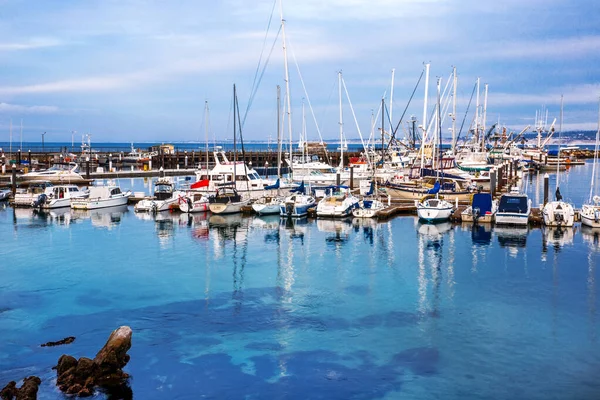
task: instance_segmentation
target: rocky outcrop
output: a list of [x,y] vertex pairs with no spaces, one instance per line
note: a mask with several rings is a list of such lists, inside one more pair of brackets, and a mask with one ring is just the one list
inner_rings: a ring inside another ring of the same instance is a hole
[[128,374],[121,370],[127,364],[130,358],[127,352],[131,347],[132,329],[126,326],[122,326],[112,332],[105,345],[97,354],[93,360],[82,356],[79,360],[69,355],[62,355],[59,359],[56,367],[58,379],[57,384],[63,393],[77,395],[81,397],[92,396],[96,387],[108,392],[121,392],[126,391]]
[[16,387],[16,382],[14,381],[9,382],[0,392],[0,399],[5,400],[33,400],[37,399],[37,394],[39,386],[41,383],[41,379],[36,376],[32,376],[24,379],[23,385],[19,388]]
[[71,336],[58,341],[52,342],[48,342],[44,344],[41,344],[41,347],[51,347],[61,345],[68,344],[72,343],[75,339],[76,338]]

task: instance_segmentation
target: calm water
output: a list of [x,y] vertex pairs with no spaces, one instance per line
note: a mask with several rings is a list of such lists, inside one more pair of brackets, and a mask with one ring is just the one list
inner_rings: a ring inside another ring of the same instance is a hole
[[[412,217],[399,217],[384,223],[354,221],[308,220],[285,223],[276,218],[197,215],[190,219],[182,214],[136,215],[130,207],[78,213],[63,211],[40,214],[0,207],[0,385],[34,374],[43,378],[39,399],[64,399],[54,386],[55,373],[51,370],[62,353],[93,357],[113,329],[126,323],[134,330],[131,360],[126,367],[135,398],[142,399],[587,399],[600,398],[600,340],[599,291],[600,233],[578,228],[563,233],[546,229],[478,228],[451,224],[421,225]],[[561,192],[580,206],[589,186],[589,166],[574,168],[561,179]],[[39,344],[73,335],[78,339],[71,345],[42,349]],[[121,180],[122,187],[137,190],[149,187],[141,180]],[[535,195],[537,176],[523,186]]]

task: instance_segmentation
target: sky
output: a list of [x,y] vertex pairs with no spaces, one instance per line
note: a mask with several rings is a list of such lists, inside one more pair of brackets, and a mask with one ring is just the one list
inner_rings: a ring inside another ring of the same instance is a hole
[[[236,83],[244,140],[277,140],[277,85],[281,86],[282,104],[287,99],[280,8],[285,20],[293,141],[299,139],[304,120],[308,140],[339,138],[338,74],[341,70],[345,87],[342,100],[343,129],[347,139],[370,136],[372,121],[384,97],[395,126],[406,108],[404,123],[412,114],[420,121],[423,115],[424,77],[409,104],[409,100],[426,62],[430,64],[429,115],[436,103],[436,81],[441,78],[442,90],[455,66],[457,70],[457,122],[472,122],[476,99],[465,116],[476,79],[480,76],[482,104],[484,84],[488,83],[487,126],[496,121],[516,132],[533,123],[537,110],[548,109],[548,124],[560,116],[560,95],[564,95],[563,130],[597,130],[600,89],[600,2],[555,0],[312,0],[276,2],[272,0],[171,1],[111,0],[59,0],[50,1],[0,0],[0,142],[9,140],[11,120],[13,140],[41,141],[41,133],[46,132],[45,141],[81,141],[82,134],[90,133],[92,142],[192,141],[233,139],[233,87]],[[290,136],[286,121],[281,135]],[[446,117],[443,132],[447,137],[449,125]]]

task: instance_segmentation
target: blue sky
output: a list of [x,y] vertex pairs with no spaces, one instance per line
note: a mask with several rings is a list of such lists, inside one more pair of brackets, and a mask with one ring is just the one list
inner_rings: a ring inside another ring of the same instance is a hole
[[[0,0],[0,141],[8,141],[11,118],[14,138],[23,119],[23,141],[39,141],[46,130],[46,141],[71,141],[71,131],[79,142],[83,133],[91,133],[93,142],[120,141],[167,141],[204,140],[204,102],[210,102],[210,138],[227,139],[232,137],[231,115],[232,85],[236,82],[241,111],[246,109],[272,6],[273,0],[225,0],[217,2],[185,0],[168,2],[131,0],[47,1]],[[305,94],[298,77],[297,63],[324,139],[338,138],[337,72],[341,69],[362,133],[368,135],[372,110],[377,111],[383,95],[390,92],[391,70],[395,69],[393,118],[397,121],[426,62],[431,62],[430,105],[435,95],[435,79],[439,76],[446,80],[455,65],[458,70],[458,118],[462,120],[476,77],[489,84],[488,121],[499,121],[516,131],[533,122],[535,111],[547,106],[551,120],[559,117],[560,95],[564,94],[564,129],[596,129],[600,91],[600,3],[595,1],[521,0],[477,1],[413,0],[282,0],[288,44],[293,130],[296,138],[301,130],[301,105]],[[244,139],[256,140],[276,137],[276,84],[285,88],[282,45],[278,40],[244,126]],[[348,103],[344,98],[344,129],[349,139],[359,137]],[[422,117],[423,85],[420,86],[407,113]],[[307,134],[310,140],[319,138],[312,116],[307,112]],[[278,4],[266,49],[267,53],[279,26],[279,8]]]

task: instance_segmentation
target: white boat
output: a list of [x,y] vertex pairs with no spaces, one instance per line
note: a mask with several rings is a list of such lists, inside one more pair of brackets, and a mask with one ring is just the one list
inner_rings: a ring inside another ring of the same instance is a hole
[[600,105],[599,103],[598,128],[596,135],[592,173],[590,188],[590,193],[588,203],[583,205],[580,213],[582,225],[584,225],[593,228],[600,228],[600,196],[595,191],[595,185],[597,172],[598,154],[600,142]]
[[67,185],[57,185],[52,187],[50,192],[48,195],[44,194],[45,197],[38,202],[40,207],[45,209],[49,209],[66,207],[70,207],[72,201],[88,198],[90,191],[86,188],[81,189],[77,186],[72,184]]
[[196,190],[190,190],[180,193],[178,203],[180,210],[185,213],[192,213],[205,212],[209,210],[209,198],[206,193]]
[[256,200],[253,204],[252,202],[252,207],[255,212],[260,215],[266,215],[279,214],[281,205],[283,198],[278,196],[264,196]]
[[516,193],[512,193],[507,194],[503,194],[500,199],[498,210],[496,214],[496,224],[519,225],[527,226],[531,210],[531,202],[526,194]]
[[89,196],[84,199],[79,199],[71,201],[71,208],[74,209],[90,210],[111,207],[126,206],[131,195],[131,191],[122,192],[119,186],[113,183],[109,183],[108,185],[100,186],[93,186],[89,188]]
[[30,172],[22,176],[22,179],[26,181],[47,181],[53,183],[70,183],[85,182],[85,180],[79,173],[79,164],[72,162],[67,163],[57,163],[46,170],[40,171]]
[[6,200],[9,199],[11,192],[11,190],[9,189],[0,189],[0,201]]
[[417,213],[420,220],[431,223],[447,221],[449,220],[454,210],[454,205],[436,195],[432,197],[431,195],[429,196],[425,196],[421,201],[417,202]]
[[385,205],[377,198],[373,197],[376,190],[375,185],[375,181],[371,180],[371,189],[366,193],[364,198],[359,203],[359,207],[352,210],[352,216],[359,218],[373,218],[378,216],[379,212],[385,208]]
[[209,208],[212,213],[217,214],[229,214],[240,213],[243,206],[249,205],[250,200],[242,197],[233,186],[227,187],[227,186],[219,188],[215,196],[210,198]]
[[145,198],[139,201],[134,207],[134,212],[155,212],[166,211],[172,209],[179,209],[179,193],[174,192],[174,185],[172,179],[166,177],[162,177],[155,182],[154,191],[154,195]]
[[318,217],[345,217],[351,215],[353,210],[359,206],[359,199],[351,193],[349,187],[345,186],[331,186],[326,190],[327,194],[317,205],[316,211]]
[[473,198],[470,206],[465,209],[461,214],[461,222],[487,223],[492,223],[494,222],[498,206],[497,201],[493,201],[491,194],[487,193],[478,193],[473,195]]
[[572,227],[574,224],[575,213],[572,205],[566,202],[562,201],[561,197],[559,197],[557,192],[557,200],[549,202],[544,206],[542,212],[544,225],[554,227]]
[[16,190],[14,197],[13,205],[16,207],[32,207],[39,201],[41,196],[43,195],[47,197],[51,194],[53,186],[52,183],[45,181],[36,181],[32,182],[27,182],[20,185]]
[[302,217],[307,215],[309,209],[315,207],[316,203],[315,197],[311,195],[305,194],[304,181],[297,189],[291,190],[292,194],[284,199],[280,204],[280,215],[290,217]]
[[114,206],[110,206],[94,209],[73,209],[71,213],[72,216],[78,218],[85,219],[89,218],[93,227],[111,229],[120,224],[124,214],[128,211],[128,207],[125,203],[124,205]]

